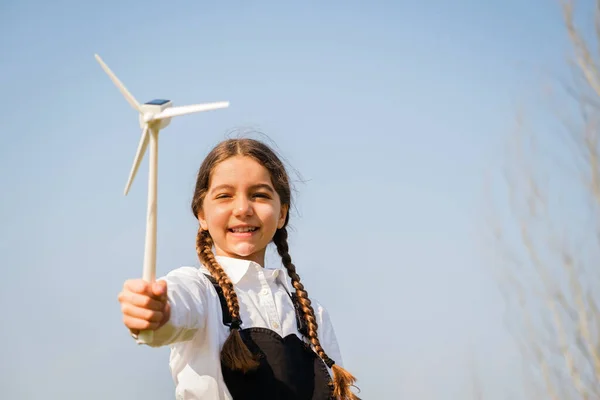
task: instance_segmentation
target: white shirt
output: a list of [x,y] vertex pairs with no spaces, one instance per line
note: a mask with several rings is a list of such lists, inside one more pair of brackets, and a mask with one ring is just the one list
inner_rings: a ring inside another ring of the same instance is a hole
[[[170,321],[154,332],[152,342],[144,344],[154,347],[169,345],[171,349],[170,368],[176,387],[176,398],[182,400],[228,400],[232,399],[223,379],[220,362],[220,350],[229,334],[229,328],[222,323],[222,311],[218,295],[212,284],[204,275],[210,273],[203,266],[199,268],[191,267],[181,267],[172,271],[161,279],[166,281],[168,298],[171,308]],[[230,279],[238,297],[242,322],[242,329],[253,327],[267,328],[276,332],[283,337],[294,334],[303,339],[302,335],[298,332],[294,307],[288,293],[294,293],[286,268],[272,269],[263,268],[255,262],[225,257],[216,258]],[[316,320],[318,325],[318,336],[325,353],[339,365],[343,365],[337,339],[327,312],[323,306],[311,298]]]

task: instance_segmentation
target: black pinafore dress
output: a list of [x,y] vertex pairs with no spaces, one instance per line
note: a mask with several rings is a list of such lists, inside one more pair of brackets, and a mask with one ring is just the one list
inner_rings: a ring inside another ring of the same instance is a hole
[[[222,372],[226,385],[234,400],[333,400],[333,390],[330,384],[331,380],[326,364],[312,349],[309,345],[293,333],[283,338],[278,333],[266,328],[258,327],[252,327],[239,330],[241,338],[253,354],[258,357],[260,365],[256,370],[246,373],[231,370],[222,365]],[[223,322],[226,326],[231,327],[232,321],[222,290],[214,278],[210,275],[206,275],[213,285],[219,297],[223,315]],[[296,313],[296,320],[299,332],[306,337],[308,336],[306,324],[301,315],[300,308],[295,294],[289,294],[292,300]]]

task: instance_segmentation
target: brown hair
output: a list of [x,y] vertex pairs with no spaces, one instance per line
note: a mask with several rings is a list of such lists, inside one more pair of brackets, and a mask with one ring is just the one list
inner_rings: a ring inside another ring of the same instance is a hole
[[[289,254],[287,239],[288,235],[286,227],[289,220],[289,209],[291,205],[291,192],[289,178],[283,164],[271,148],[259,141],[247,138],[226,140],[217,145],[206,157],[199,170],[191,208],[197,219],[210,184],[211,172],[217,164],[233,156],[245,156],[254,159],[269,171],[273,185],[280,198],[281,204],[289,207],[283,227],[277,230],[272,240],[289,274],[307,326],[309,339],[317,354],[333,371],[334,398],[345,400],[356,400],[360,399],[349,389],[357,379],[329,358],[320,344],[317,331],[318,327],[313,307]],[[196,249],[200,260],[217,281],[224,294],[232,319],[229,336],[225,342],[221,352],[221,362],[229,368],[245,372],[256,368],[258,364],[240,337],[239,303],[231,281],[217,261],[212,250],[213,242],[209,232],[199,228],[196,243]]]

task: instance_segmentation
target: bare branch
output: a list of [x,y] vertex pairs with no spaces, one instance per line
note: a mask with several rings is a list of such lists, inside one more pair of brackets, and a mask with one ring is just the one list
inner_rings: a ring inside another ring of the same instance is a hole
[[569,37],[574,48],[575,54],[576,62],[582,73],[585,77],[590,88],[593,89],[597,96],[600,96],[600,84],[597,65],[593,59],[586,43],[582,38],[577,28],[575,27],[573,15],[573,1],[566,0],[562,0],[563,15],[565,24],[568,32]]

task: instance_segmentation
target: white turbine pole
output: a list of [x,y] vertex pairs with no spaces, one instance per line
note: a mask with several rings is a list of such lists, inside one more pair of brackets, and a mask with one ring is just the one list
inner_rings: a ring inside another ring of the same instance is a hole
[[147,227],[145,243],[145,254],[143,274],[143,279],[149,282],[154,282],[156,270],[157,214],[157,196],[158,174],[158,138],[159,130],[150,127],[149,171],[148,192],[147,219]]
[[[154,282],[156,277],[156,254],[157,232],[157,205],[158,163],[158,138],[159,130],[151,126],[149,129],[149,168],[148,191],[147,217],[145,243],[145,248],[143,270],[143,279],[148,282]],[[144,343],[150,343],[153,339],[153,331],[148,330],[139,332],[138,340]]]

